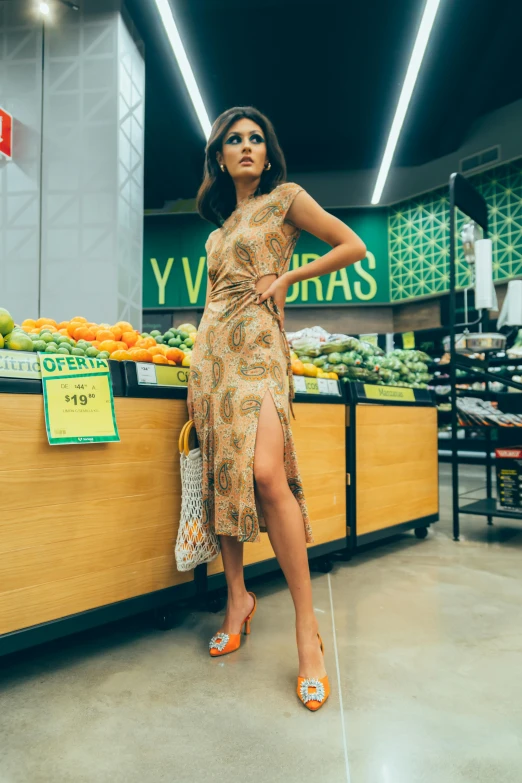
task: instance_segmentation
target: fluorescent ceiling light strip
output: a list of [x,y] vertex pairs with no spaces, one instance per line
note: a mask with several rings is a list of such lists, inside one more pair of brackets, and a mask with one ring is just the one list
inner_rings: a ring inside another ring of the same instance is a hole
[[404,121],[433,26],[439,6],[441,0],[427,0],[422,19],[417,36],[393,121],[379,172],[376,183],[371,203],[379,204],[395,152]]
[[169,0],[154,0],[161,18],[171,46],[177,61],[199,121],[206,139],[210,137],[211,125],[197,83],[192,70],[180,36],[173,15]]

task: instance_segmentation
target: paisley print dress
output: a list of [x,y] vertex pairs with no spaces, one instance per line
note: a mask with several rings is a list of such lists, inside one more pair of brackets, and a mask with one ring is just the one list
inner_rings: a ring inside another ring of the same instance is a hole
[[241,201],[222,227],[211,233],[206,244],[208,272],[211,290],[193,353],[189,382],[192,394],[195,426],[203,456],[203,492],[204,522],[212,526],[217,534],[233,536],[244,543],[260,541],[260,530],[266,529],[254,490],[254,455],[259,414],[265,394],[271,395],[281,422],[284,436],[284,463],[288,483],[301,508],[307,542],[313,542],[290,426],[290,411],[293,387],[288,344],[280,323],[280,314],[271,297],[260,305],[255,283],[263,276],[273,274],[280,275],[287,270],[300,232],[289,224],[283,229],[286,216],[293,200],[302,189],[294,183],[283,183],[271,192]]

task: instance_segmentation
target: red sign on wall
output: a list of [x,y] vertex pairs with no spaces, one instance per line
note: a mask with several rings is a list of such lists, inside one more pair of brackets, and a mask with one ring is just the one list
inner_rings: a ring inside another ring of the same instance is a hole
[[0,153],[10,159],[12,158],[12,131],[13,119],[11,115],[0,107]]

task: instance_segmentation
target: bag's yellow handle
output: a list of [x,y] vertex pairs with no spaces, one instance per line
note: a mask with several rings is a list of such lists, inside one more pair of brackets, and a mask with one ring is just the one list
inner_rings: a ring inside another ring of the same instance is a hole
[[180,431],[178,446],[180,454],[184,451],[184,435],[188,425],[190,424],[190,420],[186,422],[185,423]]
[[180,433],[178,446],[179,448],[179,453],[184,453],[187,457],[190,450],[190,437],[192,433],[196,436],[195,426],[193,420],[188,420],[184,425]]
[[183,431],[183,435],[184,441],[183,446],[183,450],[186,456],[188,456],[190,449],[190,437],[193,433],[197,440],[196,432],[194,422],[193,420],[189,420],[186,426]]

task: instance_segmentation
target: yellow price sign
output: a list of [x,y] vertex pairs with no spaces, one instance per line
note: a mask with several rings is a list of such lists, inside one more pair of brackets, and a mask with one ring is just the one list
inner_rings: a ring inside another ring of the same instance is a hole
[[306,392],[309,393],[316,394],[320,393],[318,381],[317,377],[305,377],[305,384]]
[[113,394],[109,365],[106,360],[50,354],[39,354],[43,388],[46,429],[50,445],[60,445],[84,443],[116,442],[120,440],[116,423]]
[[406,402],[415,402],[415,398],[414,389],[403,387],[381,386],[365,384],[364,388],[367,399],[382,400]]
[[403,343],[403,349],[415,349],[415,335],[412,331],[410,332],[405,332],[402,337]]
[[369,333],[365,334],[360,334],[359,336],[360,340],[375,346],[377,347],[378,345],[378,333]]

